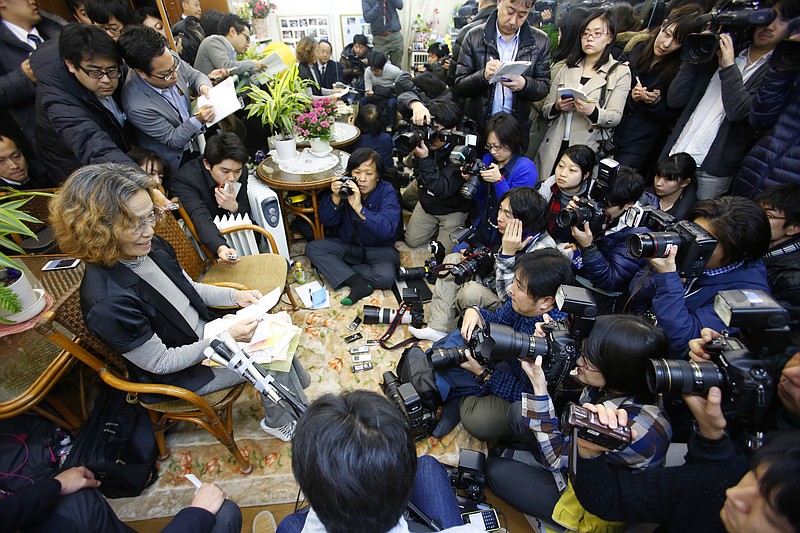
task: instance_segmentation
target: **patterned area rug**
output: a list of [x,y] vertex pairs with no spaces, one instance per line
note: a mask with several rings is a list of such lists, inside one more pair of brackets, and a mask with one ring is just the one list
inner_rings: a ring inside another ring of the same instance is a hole
[[[291,473],[291,445],[267,436],[258,426],[263,416],[258,394],[249,386],[234,406],[235,438],[244,455],[254,464],[254,471],[248,475],[243,475],[225,447],[205,431],[190,424],[179,424],[166,436],[171,456],[159,465],[159,480],[137,498],[108,500],[122,520],[129,521],[172,516],[191,501],[195,488],[182,476],[190,472],[202,480],[218,483],[230,498],[243,507],[292,502],[298,497],[298,488]],[[375,369],[353,375],[350,370],[351,363],[344,337],[352,333],[347,327],[366,304],[397,309],[398,303],[390,290],[374,292],[371,296],[348,308],[338,303],[349,292],[346,288],[340,291],[331,291],[331,308],[318,311],[300,309],[294,313],[286,300],[279,304],[280,309],[290,311],[294,324],[304,329],[296,354],[312,377],[312,382],[306,393],[310,401],[327,392],[337,393],[344,390],[365,389],[379,391],[383,372],[394,369],[403,349],[390,352],[374,345],[370,351]],[[417,454],[431,454],[448,464],[457,465],[460,448],[486,451],[485,443],[474,439],[460,425],[442,440],[430,437],[417,443]],[[428,255],[424,248],[411,251],[402,243],[398,243],[402,266],[420,266]],[[386,325],[362,325],[358,329],[365,339],[378,339],[385,331]],[[407,337],[407,326],[399,326],[390,342],[394,343]],[[297,258],[307,267],[309,282],[318,278],[304,255]],[[304,243],[293,245],[292,254],[301,254]],[[421,342],[422,347],[428,349],[430,342]]]

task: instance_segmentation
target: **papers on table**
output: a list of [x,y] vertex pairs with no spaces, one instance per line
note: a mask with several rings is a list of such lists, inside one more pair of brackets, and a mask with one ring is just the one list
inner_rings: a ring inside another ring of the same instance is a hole
[[329,293],[328,290],[317,281],[314,281],[305,285],[298,286],[294,289],[306,308],[317,309],[327,308],[330,307]]
[[571,97],[575,99],[579,99],[588,102],[593,102],[593,100],[589,99],[586,94],[582,91],[578,89],[570,88],[558,88],[558,98],[567,98]]
[[197,104],[198,108],[208,104],[212,105],[214,109],[214,118],[212,122],[206,123],[206,126],[211,126],[230,115],[241,108],[242,104],[237,96],[233,78],[229,77],[211,89],[208,97],[200,95],[197,100]]
[[531,61],[505,61],[507,62],[502,62],[500,66],[493,76],[489,81],[490,84],[499,83],[503,78],[507,78],[510,76],[521,76],[531,65]]

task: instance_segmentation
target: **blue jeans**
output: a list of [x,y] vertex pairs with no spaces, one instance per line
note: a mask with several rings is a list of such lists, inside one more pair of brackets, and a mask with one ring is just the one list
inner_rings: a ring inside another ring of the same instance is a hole
[[[455,527],[463,524],[455,494],[446,471],[441,463],[435,458],[427,454],[418,458],[418,466],[410,501],[414,505],[443,528]],[[291,514],[284,518],[278,526],[276,533],[300,533],[304,526],[307,515],[307,509]]]

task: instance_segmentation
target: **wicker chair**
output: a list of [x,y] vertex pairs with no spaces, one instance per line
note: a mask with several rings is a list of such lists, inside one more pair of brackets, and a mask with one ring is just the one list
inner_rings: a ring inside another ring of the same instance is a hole
[[252,288],[260,290],[264,295],[279,287],[283,287],[283,292],[287,294],[294,310],[298,307],[288,283],[288,265],[285,258],[276,252],[277,246],[271,234],[257,225],[245,224],[221,230],[223,235],[240,231],[250,230],[260,234],[266,238],[272,253],[267,253],[240,257],[241,261],[232,268],[215,262],[215,254],[211,253],[206,246],[201,243],[191,220],[182,206],[177,212],[195,240],[199,244],[208,259],[203,259],[189,238],[174,217],[165,216],[156,228],[156,233],[170,243],[175,250],[179,262],[192,279],[206,283],[237,288]]
[[[124,359],[87,330],[81,311],[79,293],[80,285],[78,283],[53,306],[36,325],[37,331],[96,371],[107,385],[129,393],[129,401],[139,403],[149,412],[153,425],[161,461],[169,456],[164,435],[165,431],[177,421],[188,421],[205,429],[225,446],[234,457],[243,475],[253,471],[253,465],[244,457],[234,439],[232,423],[232,406],[244,388],[243,384],[202,396],[180,387],[162,384],[146,384],[128,381]],[[156,394],[174,397],[171,401],[150,404],[139,401],[138,394]],[[64,333],[63,327],[67,330],[74,338]]]

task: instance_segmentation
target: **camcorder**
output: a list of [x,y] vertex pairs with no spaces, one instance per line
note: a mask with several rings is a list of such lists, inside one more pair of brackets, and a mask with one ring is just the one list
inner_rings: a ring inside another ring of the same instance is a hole
[[[424,309],[422,301],[419,294],[415,288],[404,288],[401,294],[403,303],[410,304],[409,312],[402,315],[400,322],[402,324],[410,324],[416,328],[420,328],[424,326]],[[363,310],[364,324],[391,324],[394,320],[399,310],[369,305],[364,305]]]
[[458,10],[456,16],[454,16],[453,21],[454,26],[456,29],[460,29],[467,25],[470,21],[478,12],[478,4],[477,2],[473,4],[466,4],[461,6]]
[[462,174],[467,175],[467,179],[460,189],[461,196],[468,200],[473,200],[478,191],[482,180],[481,171],[488,170],[489,167],[478,157],[476,148],[473,146],[461,144],[454,147],[449,156],[449,160],[460,167]]
[[562,413],[560,426],[563,434],[573,434],[577,437],[614,451],[621,451],[630,445],[632,441],[631,429],[625,425],[612,429],[601,423],[597,414],[573,402],[569,402]]
[[727,331],[723,330],[723,336],[704,345],[704,350],[711,355],[711,360],[706,362],[665,359],[651,359],[646,376],[648,387],[653,393],[697,394],[705,396],[713,385],[722,389],[722,410],[727,419],[751,427],[761,420],[775,394],[778,372],[778,363],[789,343],[788,312],[763,291],[730,290],[719,292],[715,299],[714,309],[727,326],[741,328],[742,340],[729,336]]
[[425,260],[422,267],[412,267],[408,268],[400,267],[396,278],[400,281],[407,281],[419,279],[424,279],[430,284],[434,284],[440,273],[445,254],[445,249],[441,242],[432,240],[429,244],[429,249],[432,254],[432,256]]
[[420,440],[430,435],[436,425],[435,413],[426,407],[417,391],[411,383],[401,383],[393,371],[388,371],[383,373],[383,381],[381,388],[387,398],[395,404],[405,417],[412,436],[416,440]]
[[649,207],[631,206],[624,215],[624,223],[630,227],[646,227],[653,231],[646,233],[634,233],[627,238],[628,253],[634,258],[644,258],[667,257],[669,245],[678,245],[678,251],[675,259],[677,272],[681,277],[688,278],[696,277],[703,273],[706,265],[717,245],[717,239],[696,223],[684,220],[679,221],[665,212]]
[[355,74],[360,74],[364,72],[367,66],[363,61],[367,57],[350,54],[345,56],[348,61],[350,65],[350,69],[354,71]]
[[600,202],[585,197],[578,199],[576,208],[570,207],[560,210],[556,216],[556,221],[557,225],[563,228],[576,227],[582,228],[587,221],[594,237],[602,237],[610,225],[611,218]]
[[590,332],[597,314],[597,306],[591,293],[586,288],[561,285],[556,294],[557,308],[571,316],[568,321],[554,321],[542,326],[546,336],[540,337],[515,331],[511,327],[498,324],[485,323],[482,327],[476,327],[464,346],[432,348],[428,353],[434,369],[441,369],[459,366],[468,360],[467,355],[471,354],[482,366],[491,367],[495,361],[526,358],[534,359],[538,356],[542,356],[542,368],[550,388],[553,393],[574,367],[579,353],[579,339],[585,338]]
[[770,8],[759,8],[759,0],[728,0],[717,7],[708,14],[698,17],[698,23],[708,23],[709,32],[689,34],[684,40],[681,50],[681,60],[696,64],[707,62],[714,58],[719,46],[719,34],[724,33],[730,34],[735,44],[747,42],[752,32],[752,26],[763,26],[772,23],[776,16],[776,12]]
[[351,176],[342,176],[337,179],[343,184],[339,190],[339,196],[342,200],[346,200],[350,196],[354,194],[353,188],[357,187],[356,180]]

